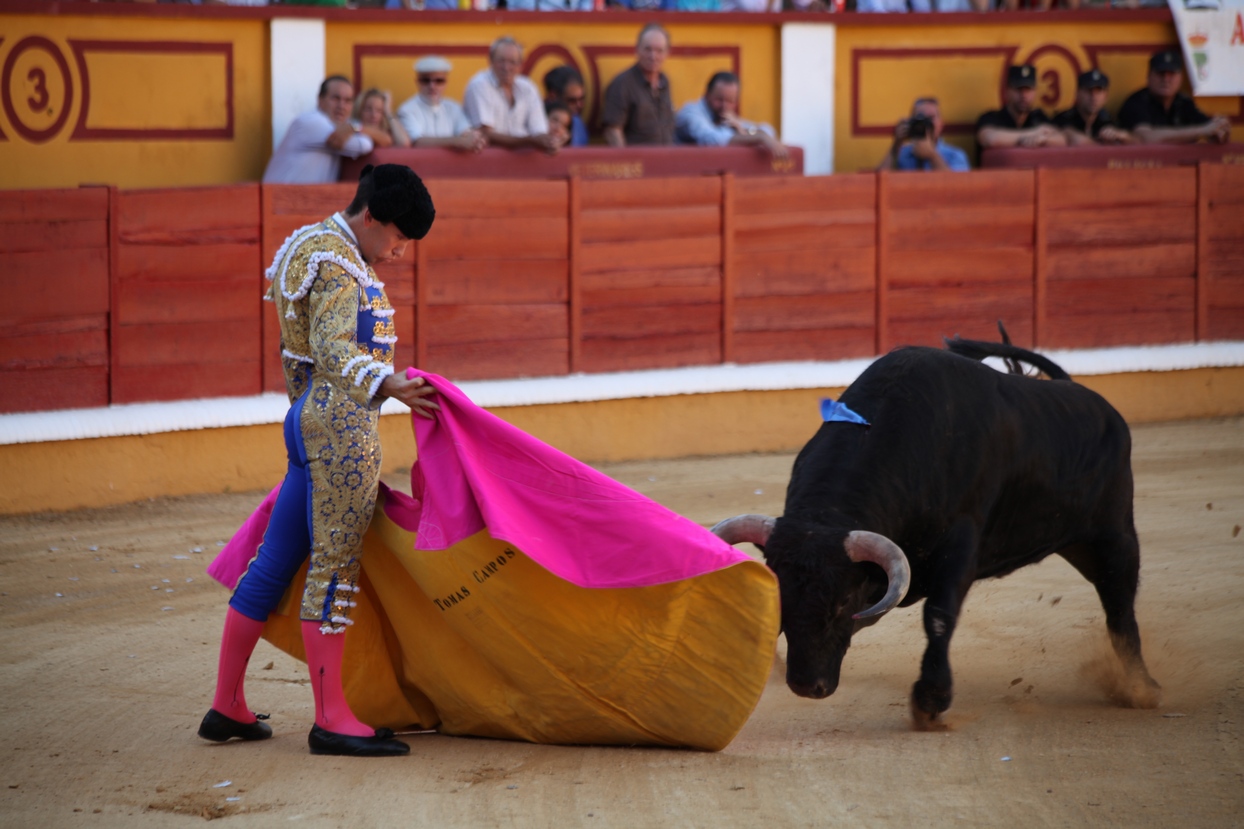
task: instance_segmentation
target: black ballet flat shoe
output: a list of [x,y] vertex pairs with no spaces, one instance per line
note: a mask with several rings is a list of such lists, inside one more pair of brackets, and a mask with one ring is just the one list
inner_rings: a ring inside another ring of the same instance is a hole
[[258,721],[251,723],[242,723],[226,716],[213,709],[209,709],[198,730],[198,734],[201,738],[215,742],[224,742],[232,738],[250,741],[267,739],[272,736],[272,729],[265,723],[261,721],[268,718],[268,714],[257,714]]
[[394,737],[394,732],[386,728],[377,728],[373,737],[363,737],[334,733],[313,725],[308,738],[311,754],[351,756],[395,756],[409,754],[410,748],[406,743]]

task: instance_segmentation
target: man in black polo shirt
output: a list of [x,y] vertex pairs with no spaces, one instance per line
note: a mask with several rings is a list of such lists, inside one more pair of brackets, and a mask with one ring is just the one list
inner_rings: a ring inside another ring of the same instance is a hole
[[675,121],[669,82],[662,69],[670,47],[669,35],[659,24],[651,23],[642,28],[637,41],[637,63],[614,78],[605,90],[602,119],[604,137],[609,146],[648,145],[670,145],[674,143]]
[[1217,143],[1225,143],[1230,138],[1230,124],[1227,118],[1220,116],[1211,117],[1197,108],[1192,99],[1179,91],[1183,81],[1182,62],[1177,52],[1169,50],[1156,53],[1150,58],[1147,87],[1132,94],[1125,101],[1119,112],[1118,121],[1123,128],[1131,130],[1140,143],[1192,143],[1204,138]]
[[976,127],[977,142],[980,148],[1066,146],[1066,140],[1060,130],[1054,127],[1046,113],[1036,106],[1036,70],[1031,64],[1008,67],[1003,109],[987,112],[979,117]]
[[1132,144],[1136,140],[1130,133],[1115,126],[1105,105],[1110,79],[1098,69],[1092,69],[1079,75],[1074,107],[1055,115],[1054,124],[1063,131],[1069,145],[1076,146],[1098,144]]

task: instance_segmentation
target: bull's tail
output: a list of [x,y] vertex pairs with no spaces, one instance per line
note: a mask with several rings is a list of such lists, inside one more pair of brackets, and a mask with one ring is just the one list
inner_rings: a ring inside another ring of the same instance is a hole
[[1023,374],[1018,362],[1027,363],[1054,380],[1071,380],[1070,375],[1054,362],[1039,354],[1010,344],[1009,337],[1000,322],[999,327],[1004,341],[1000,343],[960,339],[957,335],[954,339],[944,338],[947,349],[953,353],[979,361],[989,357],[998,357],[1005,361],[1011,373]]

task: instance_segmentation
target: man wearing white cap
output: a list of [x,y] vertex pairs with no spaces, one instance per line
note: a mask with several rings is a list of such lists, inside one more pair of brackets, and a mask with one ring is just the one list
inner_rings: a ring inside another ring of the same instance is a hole
[[475,152],[482,150],[488,143],[480,131],[472,128],[461,106],[454,101],[443,97],[448,74],[453,67],[449,61],[439,56],[425,56],[413,64],[418,92],[400,106],[396,114],[409,136],[413,147],[446,147]]

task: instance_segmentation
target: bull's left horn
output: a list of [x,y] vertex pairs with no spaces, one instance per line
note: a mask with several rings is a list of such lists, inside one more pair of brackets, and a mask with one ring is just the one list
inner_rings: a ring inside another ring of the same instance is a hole
[[743,542],[750,542],[762,548],[766,545],[774,526],[775,521],[773,517],[756,514],[743,514],[724,520],[713,527],[711,531],[730,545]]
[[882,567],[888,576],[888,587],[885,596],[874,606],[854,615],[853,619],[860,620],[882,615],[895,607],[905,595],[910,585],[911,573],[909,562],[899,546],[883,535],[865,531],[852,531],[845,539],[844,546],[848,556],[854,562],[872,562]]

